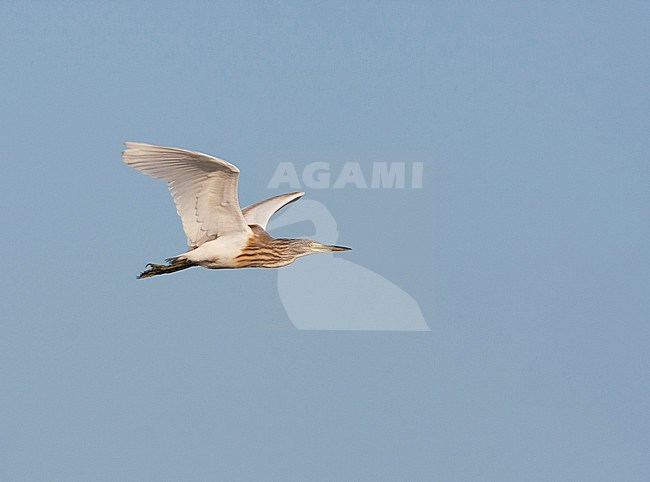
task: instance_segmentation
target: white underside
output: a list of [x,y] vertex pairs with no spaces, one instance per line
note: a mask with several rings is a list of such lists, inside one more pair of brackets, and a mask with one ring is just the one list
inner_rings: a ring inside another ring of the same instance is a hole
[[196,263],[200,266],[213,269],[234,267],[234,260],[241,252],[248,242],[248,233],[233,233],[227,235],[221,236],[214,240],[205,243],[193,250],[179,255],[180,257]]

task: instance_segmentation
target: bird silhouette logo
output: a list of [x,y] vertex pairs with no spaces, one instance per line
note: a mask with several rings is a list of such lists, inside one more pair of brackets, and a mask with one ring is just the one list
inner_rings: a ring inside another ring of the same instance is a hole
[[[295,327],[301,330],[430,331],[417,302],[406,292],[380,274],[353,262],[329,253],[321,256],[308,258],[278,271],[277,276],[278,293],[289,318]],[[338,236],[337,222],[327,207],[318,201],[304,200],[288,207],[269,223],[269,231],[300,222],[311,221],[316,229],[315,237],[327,243],[336,243]]]

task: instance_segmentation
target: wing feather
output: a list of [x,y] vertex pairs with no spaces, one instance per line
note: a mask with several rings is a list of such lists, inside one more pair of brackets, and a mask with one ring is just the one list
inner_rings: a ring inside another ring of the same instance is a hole
[[123,152],[123,161],[131,167],[155,178],[166,181],[182,222],[189,246],[197,246],[224,234],[250,231],[239,206],[237,192],[239,169],[226,161],[209,155],[189,150],[131,142],[125,142],[126,148]]
[[248,225],[256,224],[265,229],[271,216],[284,206],[298,199],[304,195],[304,192],[295,192],[291,193],[279,195],[257,202],[243,209],[242,213]]

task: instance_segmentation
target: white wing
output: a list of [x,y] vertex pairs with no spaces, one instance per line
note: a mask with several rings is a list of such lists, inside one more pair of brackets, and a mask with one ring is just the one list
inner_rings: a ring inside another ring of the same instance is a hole
[[295,192],[291,193],[279,195],[260,201],[243,209],[242,212],[247,224],[251,225],[256,224],[265,229],[272,215],[284,206],[298,199],[304,195],[304,192]]
[[183,224],[189,246],[199,246],[207,241],[227,233],[240,232],[250,232],[239,206],[237,192],[239,171],[237,167],[223,160],[201,153],[177,148],[165,147],[133,142],[125,142],[126,149],[123,153],[123,161],[133,168],[153,177],[167,182]]

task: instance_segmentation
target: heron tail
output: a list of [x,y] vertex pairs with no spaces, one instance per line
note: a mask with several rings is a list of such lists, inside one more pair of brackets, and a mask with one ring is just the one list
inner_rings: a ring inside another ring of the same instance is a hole
[[146,265],[147,269],[138,275],[137,279],[141,279],[163,274],[168,274],[196,266],[196,264],[185,259],[179,258],[170,258],[167,265],[163,265],[150,263]]

